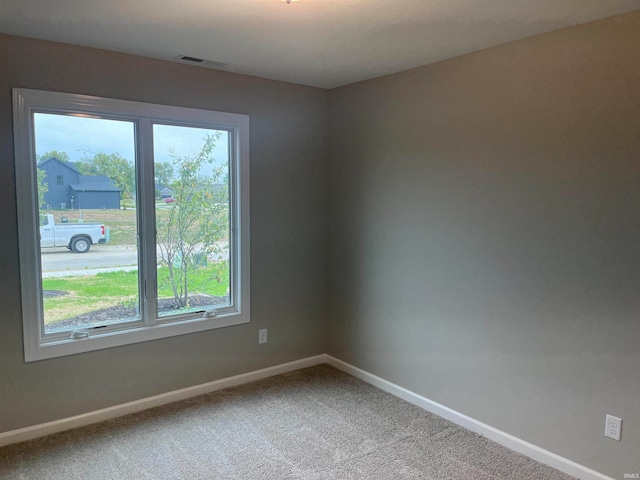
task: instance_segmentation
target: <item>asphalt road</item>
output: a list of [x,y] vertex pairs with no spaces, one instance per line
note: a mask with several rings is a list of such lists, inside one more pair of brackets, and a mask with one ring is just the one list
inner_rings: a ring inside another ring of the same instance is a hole
[[[74,253],[65,248],[48,248],[42,249],[41,255],[42,269],[44,278],[94,274],[102,272],[137,269],[138,253],[136,246],[127,246],[93,245],[88,253],[80,254]],[[216,259],[226,259],[226,255],[221,255]],[[220,247],[224,248],[228,245],[220,243]]]
[[134,246],[97,246],[93,245],[88,253],[80,254],[76,254],[65,248],[50,248],[42,249],[42,268],[43,272],[70,270],[79,270],[137,265],[137,248]]

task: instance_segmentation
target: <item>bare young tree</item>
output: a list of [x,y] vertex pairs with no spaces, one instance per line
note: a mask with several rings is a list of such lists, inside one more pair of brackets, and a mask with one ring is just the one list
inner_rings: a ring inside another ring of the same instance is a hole
[[207,264],[207,260],[222,253],[220,242],[228,238],[229,232],[228,189],[227,175],[228,165],[216,165],[212,154],[220,134],[207,136],[199,152],[191,156],[178,156],[175,151],[169,151],[176,179],[169,185],[173,191],[174,203],[167,205],[168,211],[158,215],[156,239],[159,250],[159,267],[166,267],[168,271],[167,281],[173,294],[176,309],[190,307],[190,296],[196,286],[193,281],[193,273]]

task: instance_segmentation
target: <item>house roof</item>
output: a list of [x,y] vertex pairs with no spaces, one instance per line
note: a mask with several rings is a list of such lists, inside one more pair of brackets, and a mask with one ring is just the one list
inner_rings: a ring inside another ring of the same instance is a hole
[[80,175],[78,179],[78,184],[104,184],[113,186],[113,182],[109,177],[102,175]]
[[121,189],[113,185],[113,181],[109,177],[101,175],[82,175],[73,163],[62,161],[55,157],[51,157],[38,163],[38,168],[44,169],[49,163],[56,162],[72,171],[78,175],[78,183],[69,185],[72,190],[76,191],[99,192],[121,192]]
[[84,183],[82,184],[74,184],[70,185],[70,188],[75,191],[90,192],[121,192],[121,189],[112,185],[107,184],[103,183]]
[[62,165],[71,170],[75,173],[79,175],[80,173],[73,163],[69,162],[66,162],[61,160],[56,157],[50,157],[50,158],[43,160],[38,163],[38,168],[42,168],[48,164],[52,162],[56,162]]

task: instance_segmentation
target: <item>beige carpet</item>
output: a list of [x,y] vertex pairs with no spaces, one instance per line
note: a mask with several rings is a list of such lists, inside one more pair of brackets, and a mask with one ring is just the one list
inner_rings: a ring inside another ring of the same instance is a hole
[[494,443],[326,365],[321,365],[120,418],[0,449],[0,478],[25,480],[166,479],[277,479],[470,479],[566,480],[572,478]]

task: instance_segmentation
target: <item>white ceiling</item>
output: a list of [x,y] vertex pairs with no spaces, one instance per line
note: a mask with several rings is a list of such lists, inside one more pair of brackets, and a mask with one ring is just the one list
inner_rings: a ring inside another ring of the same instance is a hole
[[288,5],[281,0],[0,0],[0,32],[99,48],[170,60],[179,55],[186,55],[229,64],[223,70],[320,87],[330,88],[427,64],[529,36],[640,9],[640,0],[299,0]]

